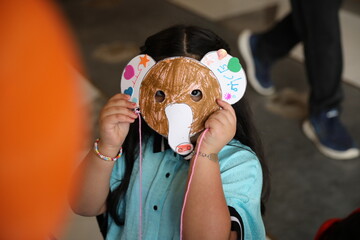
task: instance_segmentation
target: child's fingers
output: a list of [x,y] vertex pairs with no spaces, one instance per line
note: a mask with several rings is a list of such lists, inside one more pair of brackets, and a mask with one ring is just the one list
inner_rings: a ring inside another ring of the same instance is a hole
[[109,99],[108,101],[121,100],[127,100],[129,101],[131,97],[130,96],[126,94],[125,94],[120,93],[116,94]]
[[213,130],[220,129],[226,125],[220,118],[214,117],[210,117],[205,123],[205,128],[207,128]]
[[125,99],[119,98],[115,98],[117,99],[112,99],[108,101],[106,105],[108,106],[117,105],[125,106],[130,108],[134,108],[136,107],[136,103],[129,101]]
[[136,118],[139,116],[130,109],[120,106],[111,106],[104,109],[104,110],[101,115],[102,118],[106,117],[110,115],[118,114],[122,114],[127,116],[131,118]]
[[105,109],[116,106],[118,107],[122,107],[130,109],[134,109],[136,107],[136,103],[134,103],[124,99],[120,99],[121,98],[117,99],[112,99],[104,106],[103,110],[107,110]]
[[125,102],[130,104],[127,106],[130,108],[135,108],[137,104],[133,102],[130,101],[130,96],[126,94],[117,94],[115,95],[109,99],[106,105],[110,106],[113,105],[122,105],[120,104]]
[[222,101],[224,100],[217,98],[219,99],[216,99],[218,105],[224,109],[228,109],[232,108],[230,104],[225,101]]
[[228,103],[220,99],[217,99],[218,106],[219,105],[222,109],[223,110],[224,110],[228,112],[229,112],[232,117],[232,118],[236,120],[236,116],[235,111],[232,106]]
[[235,112],[232,106],[226,102],[222,101],[223,100],[218,100],[217,102],[222,109],[219,110],[212,114],[205,123],[205,128],[209,128],[212,135],[213,134],[218,135],[225,134],[228,132],[233,132],[234,129],[236,129],[236,117]]
[[221,132],[226,131],[226,129],[234,127],[236,125],[235,121],[232,120],[230,116],[226,117],[225,115],[227,114],[223,113],[214,113],[205,123],[205,128],[207,128],[215,130],[220,133]]
[[114,114],[106,116],[101,121],[115,124],[113,123],[132,123],[134,122],[136,118],[133,118],[123,114]]
[[211,115],[208,120],[211,119],[215,118],[224,125],[232,124],[236,123],[236,117],[235,112],[231,105],[227,103],[220,100],[221,101],[219,105],[220,106],[222,106],[222,108]]

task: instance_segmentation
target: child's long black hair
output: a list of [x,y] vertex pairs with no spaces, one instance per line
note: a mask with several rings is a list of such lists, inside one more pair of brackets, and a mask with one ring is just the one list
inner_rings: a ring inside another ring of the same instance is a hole
[[[156,62],[167,57],[176,56],[187,56],[199,60],[207,53],[215,50],[224,49],[230,54],[230,49],[227,43],[213,32],[209,30],[194,26],[176,25],[160,32],[149,37],[141,48],[141,53],[150,55]],[[263,178],[262,201],[261,200],[262,212],[264,208],[263,202],[267,199],[269,192],[269,175],[268,168],[265,162],[261,142],[255,127],[251,112],[247,101],[244,96],[240,101],[231,106],[235,109],[237,120],[237,130],[234,138],[238,140],[245,145],[249,146],[254,151],[258,157],[262,166]],[[137,119],[130,127],[129,133],[123,145],[125,156],[125,162],[126,166],[124,178],[122,179],[120,184],[114,191],[110,192],[107,201],[107,210],[110,215],[118,225],[123,225],[125,219],[120,219],[117,213],[118,204],[120,200],[124,196],[129,184],[134,162],[138,155],[138,145],[139,141],[138,130],[139,123]],[[145,139],[148,137],[157,133],[150,129],[142,119],[142,134]]]

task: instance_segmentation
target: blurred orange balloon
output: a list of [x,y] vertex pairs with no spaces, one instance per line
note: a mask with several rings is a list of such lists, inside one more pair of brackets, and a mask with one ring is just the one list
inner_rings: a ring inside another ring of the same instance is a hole
[[1,0],[0,5],[0,128],[1,136],[0,153],[0,239],[46,239],[49,233],[60,229],[66,215],[67,199],[72,171],[78,156],[85,129],[84,122],[85,111],[80,104],[82,96],[78,83],[70,70],[69,66],[80,68],[69,32],[56,6],[49,1],[23,1],[17,0],[7,1]]

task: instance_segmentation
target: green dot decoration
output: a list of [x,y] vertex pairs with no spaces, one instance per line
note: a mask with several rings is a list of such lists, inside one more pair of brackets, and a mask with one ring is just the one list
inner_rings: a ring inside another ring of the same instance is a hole
[[242,67],[240,63],[238,58],[234,57],[233,57],[229,60],[228,65],[228,69],[233,72],[238,72],[240,71]]

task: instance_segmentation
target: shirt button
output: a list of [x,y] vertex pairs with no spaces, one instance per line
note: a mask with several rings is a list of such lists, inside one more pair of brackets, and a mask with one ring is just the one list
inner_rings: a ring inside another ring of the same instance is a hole
[[170,173],[166,173],[165,177],[166,175],[166,178],[168,178],[170,177]]
[[153,208],[155,211],[158,209],[157,205],[154,205]]

